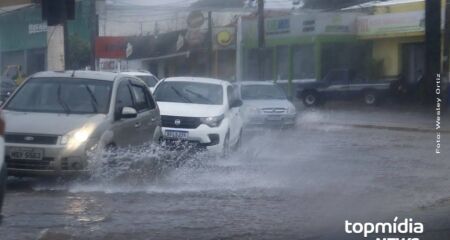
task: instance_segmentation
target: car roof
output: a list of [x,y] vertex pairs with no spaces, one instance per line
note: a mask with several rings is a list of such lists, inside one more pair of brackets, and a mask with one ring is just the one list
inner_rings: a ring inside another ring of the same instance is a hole
[[154,76],[154,75],[148,72],[131,71],[130,71],[128,72],[121,72],[119,73],[133,76]]
[[239,82],[236,84],[247,85],[274,85],[276,84],[272,81],[241,81],[243,82]]
[[227,81],[218,79],[211,78],[197,77],[171,77],[169,78],[165,78],[164,81],[167,82],[193,82],[204,83],[217,84],[224,85],[231,84]]
[[32,78],[49,77],[66,77],[70,78],[71,77],[75,78],[88,79],[102,80],[107,81],[114,81],[119,76],[125,76],[124,74],[120,73],[106,72],[96,71],[74,70],[68,70],[66,71],[49,71],[39,72],[32,75]]

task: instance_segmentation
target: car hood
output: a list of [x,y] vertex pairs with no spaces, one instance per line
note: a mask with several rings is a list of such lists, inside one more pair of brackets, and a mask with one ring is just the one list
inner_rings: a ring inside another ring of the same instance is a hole
[[194,104],[184,103],[162,102],[158,102],[159,109],[161,115],[173,116],[194,117],[206,117],[217,116],[222,115],[225,111],[225,106],[221,105],[214,105]]
[[294,108],[293,104],[287,100],[244,100],[243,103],[243,107],[246,108],[256,108],[260,109],[265,108]]
[[6,132],[13,133],[27,133],[40,134],[63,135],[73,130],[85,127],[88,125],[92,127],[97,125],[105,119],[107,115],[101,114],[66,114],[44,113],[20,112],[10,111],[4,110],[3,113],[6,124]]

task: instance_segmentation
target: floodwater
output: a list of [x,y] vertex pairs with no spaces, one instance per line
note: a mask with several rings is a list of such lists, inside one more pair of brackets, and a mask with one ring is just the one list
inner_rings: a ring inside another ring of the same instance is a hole
[[[358,221],[392,220],[394,216],[413,217],[416,212],[450,198],[450,144],[442,145],[442,155],[434,155],[434,132],[397,131],[374,128],[367,129],[335,124],[324,125],[315,123],[325,114],[320,112],[302,112],[296,129],[254,131],[247,133],[242,148],[226,159],[214,158],[202,153],[187,156],[179,152],[167,152],[151,147],[124,150],[117,155],[93,155],[92,178],[60,181],[10,178],[9,187],[0,234],[1,239],[35,239],[40,235],[50,236],[59,234],[77,239],[347,239],[332,236],[344,236],[344,220]],[[443,134],[443,141],[450,141],[449,134]]]

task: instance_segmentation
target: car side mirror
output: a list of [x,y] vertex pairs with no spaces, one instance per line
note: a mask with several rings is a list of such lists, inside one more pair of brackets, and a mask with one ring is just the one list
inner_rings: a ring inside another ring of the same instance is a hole
[[242,100],[238,99],[235,100],[231,103],[230,108],[234,108],[242,106],[243,104]]
[[136,118],[138,113],[137,114],[137,110],[131,107],[123,107],[121,111],[120,119],[127,119]]

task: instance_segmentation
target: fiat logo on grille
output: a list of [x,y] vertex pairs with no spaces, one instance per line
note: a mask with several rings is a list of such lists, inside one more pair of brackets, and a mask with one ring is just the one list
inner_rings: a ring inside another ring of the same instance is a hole
[[31,136],[28,136],[24,137],[24,140],[29,141],[33,141],[34,139],[35,138]]
[[175,125],[178,126],[181,124],[181,120],[180,119],[176,119],[174,122]]

